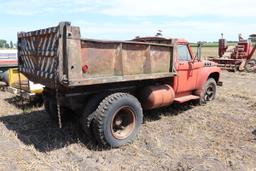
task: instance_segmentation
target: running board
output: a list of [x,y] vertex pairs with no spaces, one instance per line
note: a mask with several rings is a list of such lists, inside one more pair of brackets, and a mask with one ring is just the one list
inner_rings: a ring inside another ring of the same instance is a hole
[[200,99],[200,97],[195,95],[189,95],[180,97],[174,99],[174,101],[178,103],[182,103],[192,100]]

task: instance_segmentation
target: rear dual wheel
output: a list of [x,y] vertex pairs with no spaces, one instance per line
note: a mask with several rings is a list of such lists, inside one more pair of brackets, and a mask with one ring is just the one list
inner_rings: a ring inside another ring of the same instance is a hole
[[93,141],[95,140],[95,138],[92,133],[93,132],[92,125],[92,121],[94,120],[95,116],[96,110],[99,104],[109,93],[103,92],[92,96],[88,101],[84,109],[81,120],[81,125],[84,132],[88,138],[89,139]]
[[133,96],[129,94],[125,93],[115,93],[104,98],[100,104],[95,112],[95,116],[92,123],[93,127],[93,132],[96,139],[101,145],[105,146],[118,147],[126,144],[134,140],[138,133],[143,120],[143,114],[142,110],[141,105],[137,99]]
[[[51,119],[56,122],[58,121],[58,116],[57,105],[55,101],[53,100],[44,99],[44,104],[45,110]],[[60,106],[61,117],[62,121],[68,121],[66,120],[70,119],[71,115],[73,111],[70,109],[66,107],[62,106]]]

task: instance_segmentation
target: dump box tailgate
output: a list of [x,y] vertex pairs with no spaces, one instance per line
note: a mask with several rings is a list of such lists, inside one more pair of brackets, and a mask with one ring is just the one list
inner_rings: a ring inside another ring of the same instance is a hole
[[56,27],[49,28],[25,33],[18,33],[18,53],[20,70],[32,81],[43,84],[54,89],[55,83],[61,84],[63,86],[78,86],[98,84],[149,79],[155,79],[174,76],[173,67],[173,45],[166,45],[150,43],[129,41],[107,41],[87,39],[81,39],[79,27],[70,26],[70,23],[64,22],[66,23],[61,23]]
[[59,38],[60,34],[59,31],[59,27],[50,27],[52,28],[43,29],[26,33],[22,32],[18,34],[18,51],[19,67],[22,72],[32,81],[44,84],[51,86],[54,84],[55,71],[57,68],[58,53],[59,45]]

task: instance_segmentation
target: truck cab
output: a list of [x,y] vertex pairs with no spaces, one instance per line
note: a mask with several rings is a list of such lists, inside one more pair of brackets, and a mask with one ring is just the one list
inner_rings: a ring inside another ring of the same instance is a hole
[[[194,100],[199,99],[203,101],[213,100],[215,96],[216,90],[216,85],[220,85],[223,83],[219,81],[221,69],[217,65],[217,63],[202,59],[201,58],[201,46],[199,44],[196,55],[193,51],[192,48],[187,40],[183,39],[170,39],[162,37],[139,37],[132,40],[135,41],[146,42],[173,45],[174,49],[174,57],[175,61],[174,65],[176,70],[177,75],[174,78],[172,84],[175,94],[175,102],[182,103],[190,100]],[[208,81],[209,79],[211,83],[207,88]]]
[[216,84],[221,85],[221,82],[219,81],[221,69],[217,65],[216,63],[201,59],[200,52],[201,54],[201,47],[199,46],[196,54],[194,54],[190,45],[186,40],[182,39],[177,39],[175,48],[177,52],[176,59],[176,67],[178,75],[175,79],[174,84],[174,88],[176,93],[176,97],[178,102],[183,102],[191,98],[197,98],[194,96],[198,96],[204,101],[211,100],[215,97],[216,89]]

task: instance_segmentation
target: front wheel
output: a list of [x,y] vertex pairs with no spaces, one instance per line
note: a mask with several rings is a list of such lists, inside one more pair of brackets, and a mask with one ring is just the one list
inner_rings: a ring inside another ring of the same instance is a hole
[[217,86],[216,82],[213,78],[209,78],[206,83],[204,87],[204,89],[200,99],[201,103],[206,103],[207,101],[211,101],[215,99]]
[[95,117],[93,121],[93,130],[95,137],[99,143],[105,146],[118,147],[126,144],[132,141],[136,137],[138,133],[143,120],[143,114],[141,105],[137,99],[133,96],[129,94],[125,93],[116,93],[106,97],[100,104],[95,112]]

